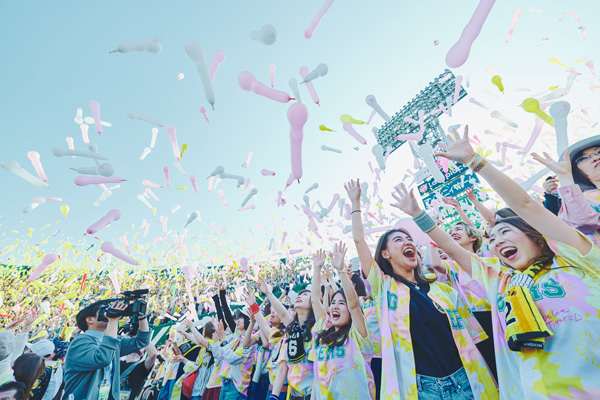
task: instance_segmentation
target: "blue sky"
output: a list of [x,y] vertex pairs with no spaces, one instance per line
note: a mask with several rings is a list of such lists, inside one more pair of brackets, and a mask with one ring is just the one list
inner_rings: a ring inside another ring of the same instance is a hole
[[[371,111],[363,99],[371,93],[390,116],[444,70],[446,52],[458,38],[478,2],[336,1],[308,41],[302,34],[323,3],[259,1],[249,2],[73,2],[4,1],[0,5],[0,33],[5,39],[0,87],[2,126],[0,160],[12,159],[34,174],[26,152],[38,150],[51,189],[39,189],[1,169],[0,174],[4,195],[0,197],[0,250],[18,238],[37,244],[60,229],[61,233],[43,243],[38,250],[52,251],[65,241],[75,241],[84,250],[97,240],[82,236],[86,228],[114,207],[122,211],[123,218],[98,234],[99,239],[120,245],[119,236],[126,234],[130,243],[145,244],[164,234],[158,217],[167,215],[172,233],[182,232],[189,213],[199,209],[203,223],[192,223],[185,242],[218,248],[220,254],[264,256],[270,238],[280,241],[282,232],[287,231],[289,248],[278,248],[280,255],[291,249],[306,248],[306,219],[292,204],[301,204],[304,191],[316,181],[320,187],[309,194],[311,203],[319,199],[326,208],[335,192],[344,197],[343,182],[356,176],[372,183],[368,162],[376,163],[370,148],[376,143],[370,129],[384,121],[377,115],[370,126],[355,126],[369,142],[364,147],[343,131],[339,117],[344,113],[366,121]],[[465,65],[452,72],[470,77],[469,95],[519,122],[518,132],[507,131],[485,111],[464,100],[456,106],[452,118],[441,117],[442,126],[469,123],[476,132],[488,129],[503,134],[502,140],[525,143],[533,126],[533,118],[518,107],[523,98],[546,91],[551,86],[565,86],[565,69],[547,61],[553,56],[582,73],[582,78],[592,77],[585,65],[574,60],[593,59],[600,45],[595,24],[600,16],[600,5],[589,1],[509,1],[497,1]],[[310,111],[303,142],[303,178],[285,191],[286,205],[279,208],[268,198],[283,189],[290,171],[287,109],[291,103],[281,104],[240,89],[236,78],[241,71],[251,71],[259,81],[269,84],[269,64],[275,64],[275,88],[292,94],[287,83],[303,64],[312,69],[321,62],[329,65],[329,74],[314,81],[322,105],[313,104],[305,88],[301,88],[302,99]],[[91,186],[79,187],[72,182],[77,174],[68,168],[94,165],[90,160],[53,157],[51,149],[66,146],[65,137],[74,137],[76,149],[85,150],[78,125],[73,120],[77,107],[91,117],[88,102],[93,99],[101,104],[101,118],[112,123],[99,137],[90,125],[90,139],[117,169],[115,175],[127,179],[101,207],[90,207],[102,190]],[[125,117],[129,108],[175,126],[180,147],[184,142],[190,147],[180,161],[184,169],[197,177],[199,193],[194,192],[188,179],[172,166],[173,155],[165,128],[160,129],[155,149],[142,162],[138,158],[150,142],[152,125]],[[216,100],[214,112],[204,98],[200,77],[185,51],[185,43],[192,38],[204,45],[209,63],[216,49],[227,54],[214,82]],[[219,164],[229,173],[247,177],[258,190],[254,211],[236,211],[244,199],[232,180],[219,183],[230,206],[225,206],[215,191],[208,193],[205,177]],[[380,187],[386,208],[391,187],[399,182],[413,161],[404,147],[390,156]],[[568,99],[573,109],[586,106],[593,120],[597,112],[597,95],[587,82],[576,83]],[[171,187],[154,190],[161,202],[150,201],[157,207],[156,217],[138,199],[144,178],[164,185],[163,166],[170,168]],[[162,43],[162,53],[108,54],[120,44],[154,37]],[[270,47],[249,39],[249,32],[271,23],[277,30],[277,42]],[[25,215],[21,210],[36,196],[61,197],[64,202],[48,203]],[[342,239],[337,217],[320,229],[326,235]],[[510,43],[504,43],[515,8],[523,10]],[[487,66],[504,78],[505,96],[492,85]],[[570,133],[572,141],[593,133],[592,127],[579,125]],[[147,238],[134,237],[144,218],[152,224]],[[321,151],[321,144],[340,149],[342,155]],[[210,125],[199,112],[201,105],[209,108]],[[577,28],[587,22],[587,37],[584,41]],[[275,177],[264,177],[259,172],[264,168],[277,172]],[[68,220],[59,211],[62,203],[70,206]],[[494,138],[488,138],[480,137],[495,153]],[[207,222],[226,229],[219,237]],[[241,168],[251,150],[254,154],[248,168]],[[319,132],[321,123],[337,132]],[[182,208],[172,215],[168,212],[178,203]],[[531,92],[516,92],[516,87],[529,88]],[[533,6],[544,14],[528,11]],[[559,22],[564,9],[570,12]],[[581,22],[570,15],[575,10]],[[186,184],[187,191],[174,190]]]

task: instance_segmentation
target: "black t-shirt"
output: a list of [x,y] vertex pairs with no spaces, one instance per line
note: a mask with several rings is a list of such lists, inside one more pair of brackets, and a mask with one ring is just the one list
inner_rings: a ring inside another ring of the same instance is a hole
[[427,295],[430,289],[430,284],[419,284],[420,291],[416,289],[414,285],[408,284],[410,291],[410,330],[413,347],[416,370],[417,374],[433,377],[447,377],[463,367],[452,333],[446,313],[438,309],[432,300]]
[[[137,395],[144,383],[144,382],[150,371],[145,368],[144,361],[140,361],[132,370],[127,373],[126,377],[121,378],[120,388],[121,392],[127,390],[131,391],[129,399],[133,400]],[[134,363],[128,363],[124,361],[120,361],[120,370],[121,374],[127,370]]]

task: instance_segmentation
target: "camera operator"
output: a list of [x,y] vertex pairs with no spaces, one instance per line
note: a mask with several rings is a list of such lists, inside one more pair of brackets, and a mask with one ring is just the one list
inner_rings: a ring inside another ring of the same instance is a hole
[[[92,304],[81,310],[76,317],[77,324],[83,333],[76,336],[70,345],[66,356],[64,377],[65,383],[64,399],[69,399],[71,395],[74,400],[88,399],[109,400],[120,400],[120,367],[119,358],[148,346],[151,336],[146,315],[136,315],[139,322],[139,330],[135,337],[122,339],[117,337],[119,319],[126,313],[127,305],[120,301],[111,303],[106,309],[106,301],[100,301]],[[99,315],[100,310],[103,315]]]
[[120,361],[120,372],[121,370],[120,381],[121,395],[123,398],[125,393],[129,393],[128,399],[131,400],[135,399],[145,382],[147,377],[153,369],[158,353],[153,343],[151,343],[145,348],[147,356],[145,360],[142,360],[144,356],[144,349],[135,351],[127,355],[124,360]]

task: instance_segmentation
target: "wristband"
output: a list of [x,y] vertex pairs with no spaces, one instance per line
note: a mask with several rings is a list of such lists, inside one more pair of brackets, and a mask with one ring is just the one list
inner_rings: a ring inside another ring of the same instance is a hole
[[361,210],[355,210],[350,213],[353,214],[356,212],[359,212],[360,214]]
[[253,315],[258,313],[259,311],[260,313],[260,308],[258,304],[257,303],[253,303],[255,304],[250,305],[250,310]]
[[142,315],[138,316],[138,321],[141,321],[147,319],[147,315]]
[[413,218],[413,220],[421,230],[425,233],[427,233],[434,229],[437,225],[435,221],[431,218],[427,212],[423,210],[423,211]]
[[473,172],[477,173],[478,172],[487,164],[487,160],[484,158],[482,158],[475,166],[469,167],[471,168]]

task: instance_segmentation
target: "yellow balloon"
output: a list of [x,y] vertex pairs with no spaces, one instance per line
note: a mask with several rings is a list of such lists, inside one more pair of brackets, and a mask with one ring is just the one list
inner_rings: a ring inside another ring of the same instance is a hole
[[65,217],[66,219],[71,207],[68,206],[68,205],[64,204],[59,208]]
[[494,75],[491,80],[493,84],[497,86],[499,90],[503,93],[504,91],[504,89],[501,78],[499,75]]
[[180,157],[183,157],[184,152],[188,149],[188,145],[184,143],[182,146],[181,153],[180,152]]
[[549,87],[549,90],[552,91],[558,88],[558,86],[553,86]]
[[176,189],[177,190],[185,190],[188,188],[186,186],[182,186]]
[[541,110],[540,106],[539,101],[534,98],[528,98],[523,101],[521,107],[527,112],[536,114],[539,117],[550,125],[554,127],[554,122],[552,118],[547,114]]
[[366,124],[366,122],[359,120],[354,119],[354,118],[347,114],[343,114],[340,118],[340,121],[343,123],[349,122],[353,124]]
[[548,60],[552,63],[554,63],[563,67],[563,68],[567,68],[567,66],[559,61],[554,57],[552,57]]
[[333,130],[328,128],[324,125],[320,125],[319,128],[322,131],[327,131],[334,132]]

